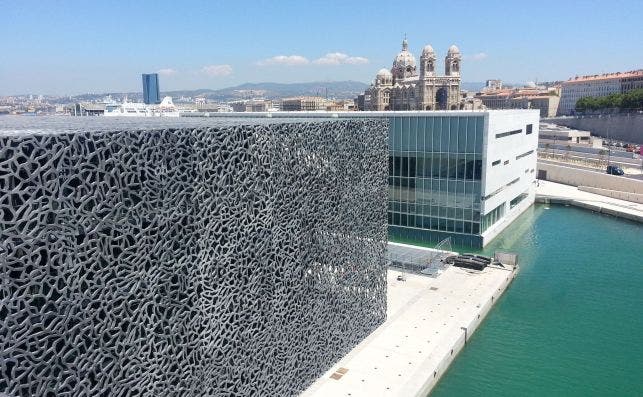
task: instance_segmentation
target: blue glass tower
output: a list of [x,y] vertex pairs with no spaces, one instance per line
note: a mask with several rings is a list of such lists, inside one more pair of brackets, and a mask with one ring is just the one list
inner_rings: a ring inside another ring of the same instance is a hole
[[143,90],[143,96],[145,104],[158,104],[161,102],[160,98],[160,94],[158,78],[158,74],[154,73],[155,74],[142,74]]

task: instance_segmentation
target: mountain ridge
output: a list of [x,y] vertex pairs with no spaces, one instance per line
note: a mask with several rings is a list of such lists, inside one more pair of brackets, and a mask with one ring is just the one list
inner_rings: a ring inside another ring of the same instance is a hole
[[[179,103],[181,97],[188,97],[192,98],[202,96],[209,100],[221,102],[257,98],[273,99],[300,96],[319,96],[340,99],[352,99],[361,94],[369,87],[367,83],[351,80],[343,81],[323,81],[288,83],[266,82],[248,82],[227,88],[215,89],[204,88],[189,90],[175,90],[161,91],[161,96],[171,96]],[[72,97],[76,100],[99,100],[108,95],[121,98],[127,95],[129,100],[138,101],[142,100],[142,92],[109,92],[98,94],[83,94]],[[477,91],[483,87],[485,83],[477,82],[461,82],[461,90]]]
[[350,80],[344,81],[327,81],[292,83],[261,82],[253,83],[248,82],[236,86],[213,90],[186,90],[168,91],[164,93],[173,96],[194,96],[205,95],[208,99],[219,100],[223,100],[246,99],[260,97],[270,99],[281,98],[291,96],[319,96],[339,98],[352,98],[361,93],[369,86],[366,83]]

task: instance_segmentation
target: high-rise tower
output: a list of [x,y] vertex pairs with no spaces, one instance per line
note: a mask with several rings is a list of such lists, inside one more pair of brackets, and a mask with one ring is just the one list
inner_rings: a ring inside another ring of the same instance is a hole
[[143,96],[145,104],[158,104],[161,102],[158,78],[158,74],[154,73],[152,74],[142,74],[143,90]]

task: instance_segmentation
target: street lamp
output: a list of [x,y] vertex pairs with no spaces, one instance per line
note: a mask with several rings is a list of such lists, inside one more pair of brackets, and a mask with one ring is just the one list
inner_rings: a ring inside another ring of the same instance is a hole
[[554,144],[552,146],[552,159],[555,159],[554,152],[556,144],[557,138],[557,137],[554,133]]
[[608,167],[610,164],[611,148],[609,136],[610,129],[610,125],[608,121],[607,130],[608,150],[608,154],[607,165]]

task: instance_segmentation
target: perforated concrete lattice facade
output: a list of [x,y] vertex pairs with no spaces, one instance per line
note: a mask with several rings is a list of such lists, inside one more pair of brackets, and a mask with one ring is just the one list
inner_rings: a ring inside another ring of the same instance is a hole
[[166,396],[291,395],[301,391],[386,319],[387,120],[347,120],[304,122],[181,120],[106,121],[98,118],[5,118],[0,121],[0,395],[19,396]]

